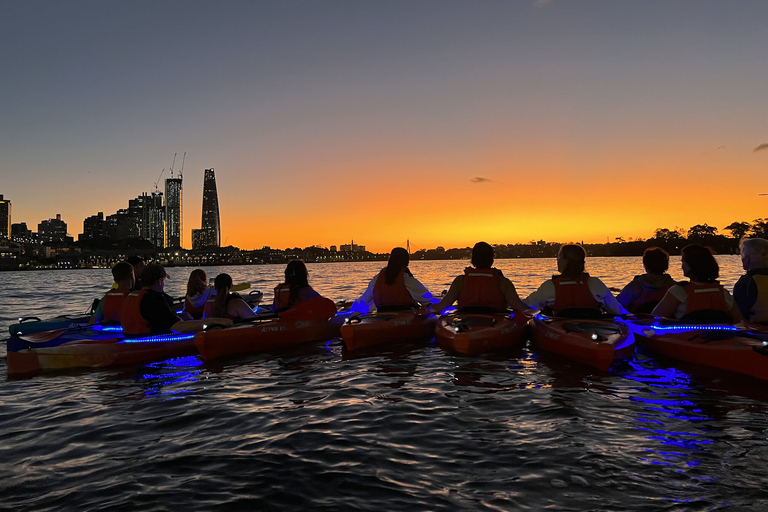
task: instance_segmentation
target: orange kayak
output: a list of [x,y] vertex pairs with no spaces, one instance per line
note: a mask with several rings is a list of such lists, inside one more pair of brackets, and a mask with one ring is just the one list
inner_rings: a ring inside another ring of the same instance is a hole
[[258,353],[299,344],[330,339],[338,335],[338,326],[329,320],[336,314],[336,306],[331,300],[324,298],[313,298],[299,304],[273,318],[258,318],[223,329],[214,329],[198,333],[194,336],[194,343],[205,362],[228,356]]
[[660,322],[656,319],[649,319],[630,323],[639,343],[646,346],[654,353],[695,364],[737,372],[764,380],[768,380],[768,333],[746,329],[732,325],[707,325],[677,324],[670,322]]
[[459,312],[441,316],[437,323],[435,330],[435,339],[437,344],[446,349],[463,354],[475,354],[501,348],[509,348],[523,345],[527,338],[527,331],[526,327],[528,318],[520,312],[492,313],[483,314],[479,313],[463,314]]
[[634,335],[626,324],[613,318],[601,319],[592,319],[549,317],[539,314],[529,321],[532,342],[538,349],[557,354],[607,372],[615,361],[631,357],[634,351]]
[[123,338],[121,331],[101,331],[98,326],[93,328],[73,329],[64,329],[30,334],[22,338],[14,337],[8,340],[7,367],[9,376],[45,370],[53,370],[71,368],[94,368],[120,365],[143,364],[181,356],[195,355],[197,351],[194,346],[192,334],[178,334],[156,335],[139,338]]
[[364,347],[390,343],[427,341],[433,337],[437,318],[434,314],[420,314],[418,310],[403,310],[405,311],[378,312],[350,317],[341,328],[341,335],[347,350],[354,350]]

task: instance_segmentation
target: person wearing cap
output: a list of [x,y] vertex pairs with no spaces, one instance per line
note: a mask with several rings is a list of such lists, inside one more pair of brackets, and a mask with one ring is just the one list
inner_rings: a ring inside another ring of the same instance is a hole
[[165,281],[168,276],[163,267],[158,264],[150,264],[145,266],[142,274],[143,280],[141,289],[133,291],[124,300],[120,316],[124,334],[131,336],[170,333],[174,325],[184,320],[174,312],[173,299],[164,292]]
[[131,290],[140,290],[142,287],[142,282],[141,280],[145,266],[145,261],[139,256],[135,255],[127,258],[126,262],[133,266],[135,283]]

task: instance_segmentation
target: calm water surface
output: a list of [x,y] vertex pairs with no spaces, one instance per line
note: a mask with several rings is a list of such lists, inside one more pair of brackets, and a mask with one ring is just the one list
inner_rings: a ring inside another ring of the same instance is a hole
[[[197,356],[138,367],[65,372],[7,381],[4,343],[0,349],[0,510],[247,510],[479,510],[692,510],[768,510],[768,393],[765,382],[680,365],[639,354],[630,362],[604,374],[527,348],[473,357],[458,357],[433,345],[400,345],[358,354],[345,351],[339,339],[271,353],[204,364]],[[53,316],[62,313],[80,313],[112,283],[109,270],[1,272],[0,329],[5,340],[8,325],[21,315]],[[356,298],[382,263],[309,264],[313,287],[334,300]],[[555,271],[555,260],[525,259],[496,262],[524,297]],[[621,287],[641,270],[640,258],[596,258],[588,261],[588,270],[611,286]],[[224,271],[268,295],[282,276],[283,266],[207,267],[209,277]],[[434,293],[446,288],[467,262],[412,262],[411,271]],[[722,281],[729,289],[742,272],[737,256],[719,256]],[[191,269],[169,269],[168,293],[181,296]],[[673,261],[672,277],[680,278],[679,257]]]

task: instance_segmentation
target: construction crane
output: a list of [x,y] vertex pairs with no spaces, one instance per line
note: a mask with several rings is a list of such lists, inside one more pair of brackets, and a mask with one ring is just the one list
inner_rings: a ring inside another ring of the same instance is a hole
[[155,182],[154,184],[155,188],[155,192],[159,191],[158,190],[158,183],[159,183],[165,169],[162,169],[160,174],[158,178]]
[[172,164],[170,168],[171,179],[172,177],[173,179],[173,169],[175,164],[175,160],[177,155],[175,152]]
[[179,178],[182,179],[183,179],[183,172],[185,160],[186,154],[186,152],[184,152],[183,157],[182,166],[180,171],[179,172]]

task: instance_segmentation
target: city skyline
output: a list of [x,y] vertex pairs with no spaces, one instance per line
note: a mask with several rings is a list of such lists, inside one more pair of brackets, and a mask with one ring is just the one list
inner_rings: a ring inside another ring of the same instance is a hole
[[737,3],[656,1],[616,4],[607,0],[471,3],[426,1],[377,3],[284,1],[197,3],[135,1],[127,4],[79,0],[63,3],[43,0],[0,4],[0,24],[6,43],[0,51],[4,74],[0,94],[6,100],[0,126],[2,193],[13,202],[13,219],[33,225],[58,213],[75,225],[96,212],[123,209],[125,200],[150,190],[162,168],[173,168],[172,154],[186,152],[186,169],[195,169],[180,187],[179,245],[191,246],[191,229],[196,229],[203,188],[199,170],[217,168],[222,243],[243,248],[309,246],[358,239],[376,253],[410,242],[415,248],[468,246],[481,239],[493,243],[525,243],[533,239],[600,242],[618,237],[647,237],[657,228],[707,223],[723,230],[728,223],[765,217],[768,183],[768,122],[762,85],[768,81],[768,32],[764,27],[768,3],[751,0]]

